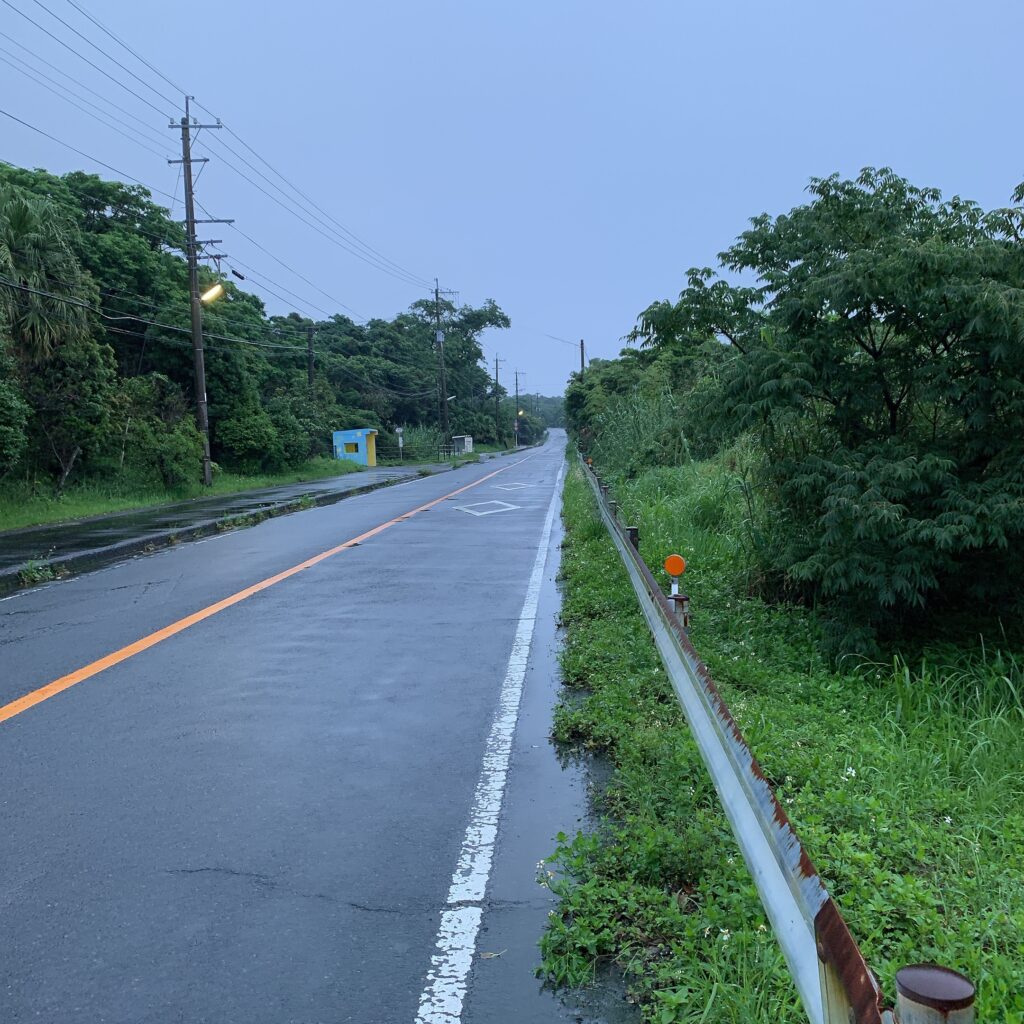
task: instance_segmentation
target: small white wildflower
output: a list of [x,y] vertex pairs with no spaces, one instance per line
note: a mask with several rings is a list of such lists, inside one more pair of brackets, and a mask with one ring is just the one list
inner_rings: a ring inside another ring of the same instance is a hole
[[759,924],[757,931],[762,932],[766,932],[767,930],[767,926],[763,923]]
[[852,767],[847,767],[844,774],[848,778],[856,778],[856,770]]
[[704,937],[708,939],[711,930],[710,926],[704,929]]
[[948,816],[943,817],[946,824],[952,824],[952,820],[951,816],[946,815]]
[[731,932],[727,929],[719,929],[722,941],[725,942],[729,940]]

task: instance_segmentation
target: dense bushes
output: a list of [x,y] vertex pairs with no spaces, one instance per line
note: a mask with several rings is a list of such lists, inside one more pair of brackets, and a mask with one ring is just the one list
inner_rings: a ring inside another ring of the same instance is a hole
[[[911,657],[873,664],[850,659],[835,669],[822,655],[818,616],[808,609],[768,604],[748,592],[754,565],[746,541],[747,508],[730,462],[743,451],[679,468],[651,470],[615,487],[626,517],[640,526],[641,554],[653,566],[669,551],[684,550],[691,559],[686,578],[693,609],[692,637],[890,1000],[899,967],[926,960],[959,969],[978,985],[978,1019],[1024,1024],[1024,892],[1020,885],[1024,839],[1024,775],[1016,769],[1024,758],[1024,662],[1004,646],[945,640]],[[552,980],[577,987],[605,963],[616,962],[645,1021],[655,1024],[794,1024],[807,1019],[721,806],[662,666],[616,550],[598,517],[587,482],[574,470],[565,487],[566,539],[563,550],[563,676],[570,690],[555,714],[556,738],[601,753],[614,770],[608,788],[595,797],[603,821],[591,835],[562,836],[556,856],[542,875],[562,899],[542,941],[544,971]]]
[[[645,348],[575,379],[566,398],[571,423],[596,456],[624,476],[648,464],[673,464],[696,448],[703,457],[747,436],[756,443],[758,457],[749,469],[762,516],[750,529],[762,538],[763,578],[780,595],[830,606],[843,648],[870,648],[877,633],[921,626],[950,603],[968,600],[977,612],[1018,616],[1024,546],[1024,216],[1019,208],[986,212],[958,198],[943,203],[935,190],[916,188],[888,171],[865,170],[857,180],[814,179],[809,203],[775,219],[762,214],[721,258],[723,269],[757,280],[743,287],[694,269],[677,303],[657,302],[642,314],[632,337]],[[617,462],[610,453],[625,447],[632,453]]]

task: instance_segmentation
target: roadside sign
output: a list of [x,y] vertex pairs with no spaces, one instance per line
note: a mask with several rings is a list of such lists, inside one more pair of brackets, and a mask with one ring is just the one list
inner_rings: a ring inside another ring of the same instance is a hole
[[686,560],[678,554],[671,554],[664,560],[664,568],[667,574],[673,577],[677,577],[683,574],[686,569]]

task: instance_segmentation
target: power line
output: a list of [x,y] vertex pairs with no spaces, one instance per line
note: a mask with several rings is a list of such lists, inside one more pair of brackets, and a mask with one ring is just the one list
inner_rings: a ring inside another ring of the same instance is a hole
[[44,4],[41,0],[34,0],[37,6],[44,10],[77,36],[119,67],[146,88],[165,101],[174,105],[174,101],[169,99],[107,52]]
[[[9,58],[20,60],[0,46],[0,52],[9,56],[0,56],[0,60],[15,70],[24,75],[37,84],[105,126],[116,132],[129,141],[160,157],[166,156],[166,152],[162,153],[146,143],[134,138],[125,131],[103,119],[100,115],[91,111],[75,100],[58,92],[56,88],[39,79],[33,71],[13,64]],[[102,109],[86,100],[82,102],[89,103],[97,110]],[[57,84],[57,88],[67,88]],[[130,126],[124,125],[131,130]]]
[[[1,114],[43,136],[48,139],[61,145],[81,156],[137,184],[141,185],[151,192],[155,192],[170,199],[176,198],[159,189],[155,189],[133,176],[122,171],[52,135],[12,114],[0,107]],[[0,0],[0,1],[7,4],[8,0]]]
[[[135,315],[113,316],[81,300],[25,285],[0,276],[0,285],[20,291],[53,299],[84,309],[106,320],[132,320],[179,334],[190,334],[192,329],[164,323]],[[307,351],[305,346],[290,345],[262,342],[204,332],[204,339],[248,346],[254,348],[289,352],[305,358]],[[416,392],[392,388],[374,382],[360,376],[346,367],[340,365],[334,368],[373,389],[402,398],[424,397],[434,393],[434,387]],[[139,333],[117,328],[107,328],[118,333]],[[344,358],[359,358],[349,355]]]
[[[263,246],[236,225],[232,224],[228,226],[265,254],[269,256],[291,273],[339,306],[351,313],[360,320],[367,321],[368,319],[335,297],[325,291],[309,279],[291,267],[275,254]],[[207,212],[203,206],[199,204],[201,209]]]
[[335,225],[339,229],[371,253],[392,266],[408,275],[424,286],[429,288],[429,280],[420,277],[382,254],[363,240],[319,205],[277,170],[250,146],[229,126],[225,124],[225,130],[264,164],[278,177],[310,205]]
[[[234,263],[245,268],[254,279],[259,283],[260,287],[268,291],[287,306],[292,304],[272,289],[277,288],[288,295],[301,304],[295,311],[303,313],[302,306],[315,309],[329,319],[337,314],[324,309],[311,301],[299,295],[261,271],[258,271],[240,259],[232,258],[229,262],[229,266]],[[317,286],[287,265],[282,260],[244,232],[237,229],[254,246],[273,258],[289,271],[299,277],[311,286],[321,291]],[[175,249],[174,245],[163,236],[134,225],[131,230],[157,242],[169,249]],[[95,199],[91,194],[73,186],[62,177],[55,176],[62,186],[74,194],[91,201]],[[328,299],[350,312],[355,318],[357,322],[368,323],[368,319],[346,306],[328,293],[323,293]],[[0,157],[0,163],[14,169],[20,169],[19,165]],[[147,302],[138,297],[132,297],[134,301],[140,302],[153,308],[159,308],[158,304]],[[148,189],[151,187],[136,179],[131,179]],[[197,204],[205,213],[209,213],[197,199]],[[174,204],[177,200],[176,195],[169,197]],[[125,177],[132,178],[123,172],[117,172]],[[304,313],[311,320],[316,319]],[[180,181],[180,167],[178,180]],[[158,192],[161,190],[151,189]],[[161,192],[162,195],[169,195]]]
[[[40,63],[71,81],[80,89],[87,91],[101,100],[109,106],[137,122],[151,132],[151,125],[132,112],[114,102],[72,75],[47,60],[18,40],[0,31],[0,36],[27,53]],[[165,140],[152,133],[150,137],[162,144]],[[32,68],[39,73],[38,69]]]
[[[338,233],[323,222],[307,219],[306,212],[292,207],[288,203],[296,204],[285,195],[284,201],[270,192],[221,154],[217,154],[215,147],[212,151],[227,167],[269,199],[297,219],[340,248],[378,270],[406,283],[419,287],[424,287],[420,281],[403,271],[400,273],[392,270],[355,249],[339,237]],[[218,140],[216,146],[223,146],[233,153],[222,141]],[[207,140],[203,144],[209,147],[212,140]],[[279,186],[271,185],[281,191]]]
[[[232,136],[309,205],[336,226],[326,229],[347,235],[351,242],[333,239],[342,248],[383,272],[421,287],[430,287],[427,279],[413,273],[401,265],[380,253],[321,207],[275,168],[232,129],[226,128]],[[158,97],[174,106],[174,102],[64,19],[40,0],[33,0],[36,4],[77,36]],[[167,76],[73,0],[67,0],[72,7],[144,65],[179,92],[186,92],[170,80]],[[147,104],[153,106],[123,83],[106,72],[22,12],[18,11],[28,20],[103,74]],[[284,192],[244,157],[225,143],[221,142],[224,147],[285,196]],[[352,246],[352,242],[364,250],[362,254]],[[2,0],[7,6],[17,10],[8,0]],[[246,178],[235,166],[231,168]],[[247,178],[254,187],[260,187]],[[197,103],[202,110],[208,109]],[[327,227],[321,219],[321,225]]]
[[18,8],[8,0],[0,0],[4,4],[72,53],[116,84],[159,113],[163,116],[167,116],[165,112],[86,57],[69,44],[37,22]]
[[73,0],[66,1],[94,25],[119,44],[140,62],[166,82],[178,93],[184,94],[186,91],[169,79],[157,68],[150,63],[102,23]]

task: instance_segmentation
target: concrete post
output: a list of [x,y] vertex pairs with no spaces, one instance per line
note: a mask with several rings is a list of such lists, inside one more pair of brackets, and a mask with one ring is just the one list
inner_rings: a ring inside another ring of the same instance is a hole
[[896,975],[897,1002],[896,1015],[899,1024],[973,1024],[975,1017],[974,1008],[975,988],[967,978],[951,969],[929,964],[918,964],[902,968]]

